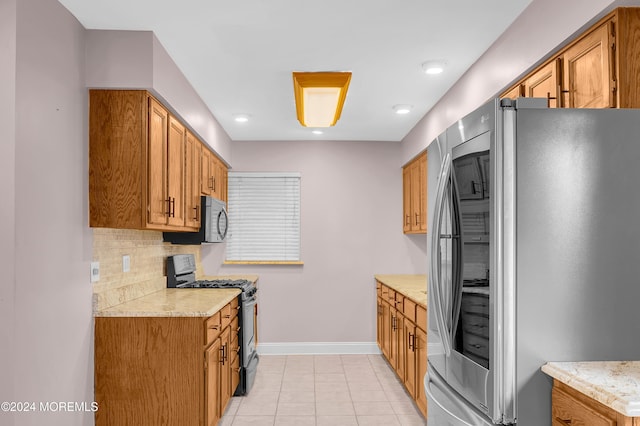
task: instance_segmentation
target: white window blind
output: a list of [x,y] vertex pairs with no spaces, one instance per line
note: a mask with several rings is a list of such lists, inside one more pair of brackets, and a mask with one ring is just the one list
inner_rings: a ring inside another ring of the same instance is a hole
[[228,172],[228,200],[229,226],[226,250],[227,261],[300,261],[300,173]]

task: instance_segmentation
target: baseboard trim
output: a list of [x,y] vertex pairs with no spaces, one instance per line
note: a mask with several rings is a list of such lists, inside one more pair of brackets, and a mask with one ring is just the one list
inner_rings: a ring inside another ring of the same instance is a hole
[[300,355],[323,354],[381,354],[376,342],[291,342],[289,343],[259,343],[257,347],[258,354],[263,355]]

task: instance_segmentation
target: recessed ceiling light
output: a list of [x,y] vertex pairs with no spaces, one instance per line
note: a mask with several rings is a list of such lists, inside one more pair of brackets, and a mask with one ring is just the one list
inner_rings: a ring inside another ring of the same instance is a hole
[[244,123],[249,121],[249,117],[251,117],[247,114],[234,114],[233,116],[235,121],[240,123]]
[[393,105],[393,109],[396,113],[397,114],[401,114],[399,115],[407,114],[411,111],[413,107],[410,105],[395,105],[394,107]]
[[441,61],[427,61],[422,64],[422,68],[423,72],[430,75],[434,75],[442,73],[444,71],[445,63]]
[[316,135],[320,135],[323,134],[323,131],[319,130],[312,130],[312,133]]

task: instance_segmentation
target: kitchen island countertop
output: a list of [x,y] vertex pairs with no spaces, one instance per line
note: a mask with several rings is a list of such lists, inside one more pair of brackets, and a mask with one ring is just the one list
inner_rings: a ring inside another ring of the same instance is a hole
[[375,279],[383,284],[404,295],[423,307],[426,308],[427,302],[427,275],[391,274],[389,275],[374,275]]
[[548,375],[612,409],[628,417],[640,417],[640,361],[593,361],[591,362],[549,362],[542,367],[542,371]]

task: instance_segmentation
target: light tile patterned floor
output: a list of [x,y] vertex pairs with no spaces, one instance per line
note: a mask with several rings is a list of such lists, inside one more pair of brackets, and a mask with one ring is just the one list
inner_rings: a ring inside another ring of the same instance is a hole
[[422,416],[398,379],[381,355],[292,355],[286,356],[262,355],[260,359],[256,381],[249,395],[245,397],[233,397],[219,426],[267,425],[272,426],[361,426],[366,425],[403,426],[426,425],[426,421]]

